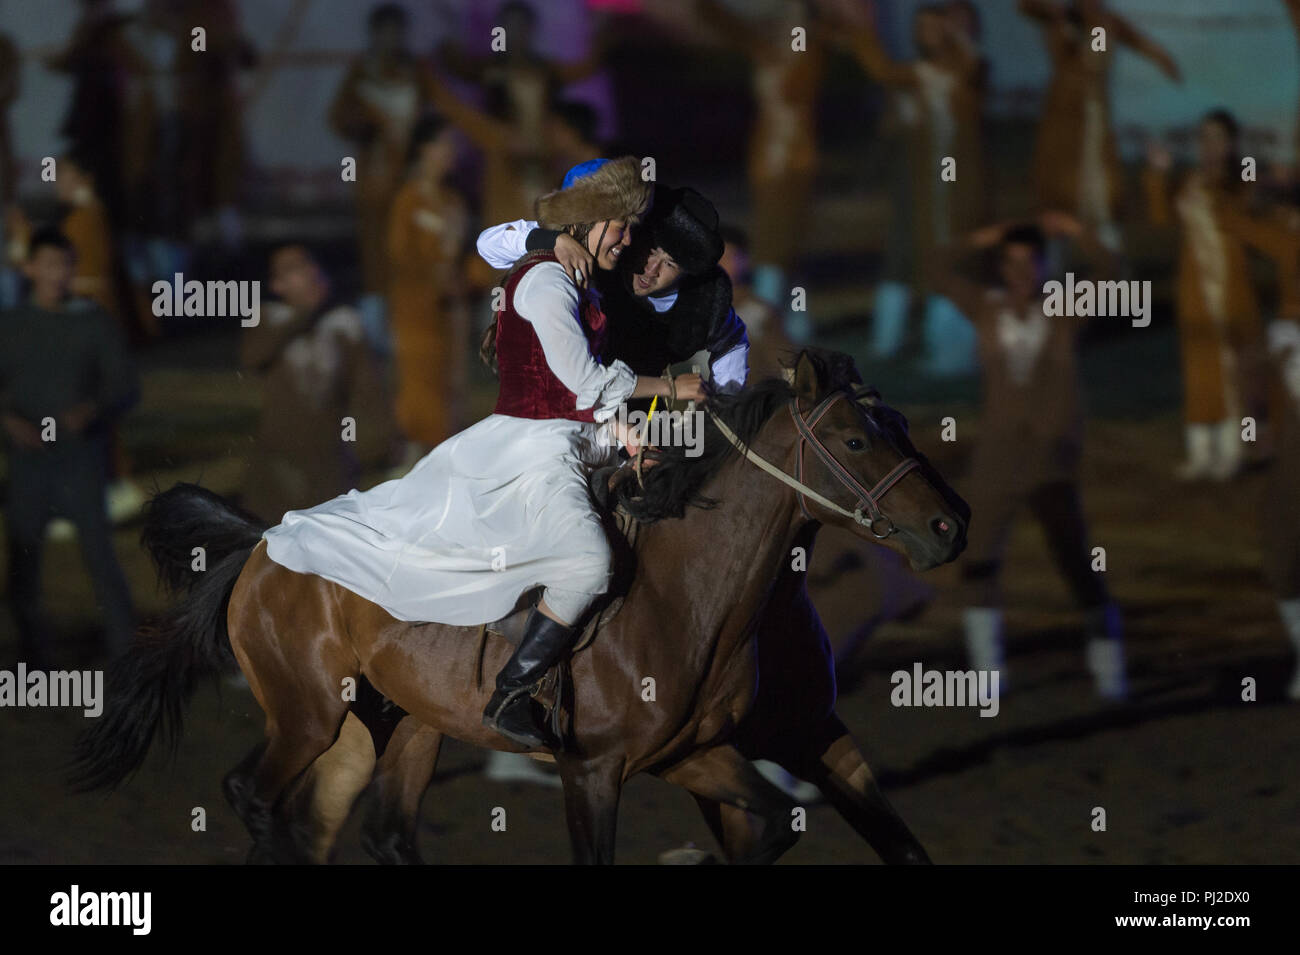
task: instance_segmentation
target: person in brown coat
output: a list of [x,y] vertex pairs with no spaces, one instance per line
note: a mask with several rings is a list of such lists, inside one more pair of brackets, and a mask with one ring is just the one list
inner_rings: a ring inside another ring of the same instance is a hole
[[1159,226],[1171,222],[1171,204],[1181,230],[1177,292],[1177,314],[1181,345],[1187,460],[1177,471],[1182,479],[1228,479],[1236,474],[1242,462],[1241,419],[1244,414],[1258,414],[1263,399],[1257,387],[1263,354],[1263,333],[1247,256],[1247,246],[1259,244],[1250,217],[1243,215],[1249,205],[1237,155],[1238,125],[1230,113],[1219,110],[1206,115],[1199,128],[1197,165],[1171,187],[1167,173],[1171,164],[1168,152],[1155,144],[1150,147],[1148,168],[1144,178],[1151,220]]
[[[885,280],[877,286],[873,346],[878,358],[893,354],[902,343],[911,301],[924,301],[934,290],[933,265],[940,259],[936,252],[987,220],[980,130],[985,64],[965,27],[953,12],[936,4],[918,7],[912,24],[919,58],[905,62],[894,60],[883,45],[869,16],[850,35],[847,44],[868,76],[894,93],[890,122],[903,146],[897,154],[899,188],[892,191],[894,204]],[[927,302],[927,324],[940,322],[940,302]]]
[[1155,64],[1170,79],[1181,82],[1178,66],[1166,51],[1122,17],[1106,8],[1102,0],[1020,0],[1020,11],[1040,24],[1053,69],[1037,137],[1033,161],[1033,175],[1040,208],[1069,212],[1094,231],[1109,248],[1119,248],[1119,235],[1114,222],[1121,202],[1122,172],[1110,111],[1109,78],[1115,52],[1123,45]]
[[988,286],[966,279],[953,267],[941,284],[944,290],[974,322],[983,377],[982,421],[966,492],[973,518],[962,574],[971,600],[964,614],[966,647],[973,666],[983,670],[1002,670],[1000,683],[1005,691],[1000,578],[1005,542],[1017,510],[1027,505],[1043,528],[1056,565],[1086,616],[1088,666],[1100,695],[1118,699],[1126,694],[1121,618],[1100,575],[1092,569],[1089,539],[1079,491],[1079,465],[1082,453],[1083,415],[1078,356],[1082,318],[1047,315],[1044,294],[1046,240],[1050,235],[1069,238],[1105,273],[1110,258],[1094,235],[1068,214],[1046,213],[1040,226],[991,226],[972,234],[966,241],[966,251],[996,247],[1001,283]]
[[[1279,290],[1278,317],[1267,326],[1268,361],[1261,376],[1266,381],[1270,424],[1273,434],[1275,452],[1265,480],[1260,510],[1265,575],[1276,595],[1278,612],[1295,653],[1300,661],[1300,493],[1300,377],[1300,210],[1288,209],[1283,216],[1251,216],[1227,206],[1220,217],[1231,234],[1248,237],[1251,245],[1272,260],[1276,266]],[[1291,700],[1300,700],[1300,662],[1286,691]]]
[[395,409],[397,423],[408,443],[405,465],[410,466],[463,426],[461,406],[465,384],[469,321],[463,297],[462,256],[467,236],[468,213],[464,200],[447,180],[457,160],[454,133],[441,119],[428,118],[413,133],[411,175],[396,197],[389,219],[389,305],[397,379]]
[[[817,17],[812,3],[790,2],[779,4],[780,14],[761,20],[739,15],[715,0],[701,0],[699,16],[717,37],[741,50],[752,62],[752,86],[757,115],[749,140],[747,166],[752,212],[750,233],[753,240],[754,282],[756,295],[782,310],[789,306],[788,273],[794,262],[808,210],[819,160],[816,123],[817,97],[824,69],[831,24]],[[789,314],[787,331],[795,338],[806,339],[811,331]],[[804,43],[796,50],[793,30],[804,29]]]
[[382,296],[387,288],[387,222],[394,199],[403,182],[412,133],[427,103],[424,67],[407,46],[408,14],[399,4],[386,3],[373,7],[368,18],[369,43],[367,49],[350,66],[330,108],[329,120],[336,133],[359,149],[356,158],[358,228],[357,233],[363,289],[370,296]]
[[335,299],[330,279],[308,250],[301,245],[286,245],[271,253],[270,288],[281,300],[262,309],[258,325],[242,329],[241,362],[244,368],[264,378],[262,412],[244,485],[243,506],[266,521],[277,522],[286,511],[308,507],[354,488],[360,477],[360,463],[375,447],[386,450],[391,434],[391,413],[379,370],[365,342],[358,310]]

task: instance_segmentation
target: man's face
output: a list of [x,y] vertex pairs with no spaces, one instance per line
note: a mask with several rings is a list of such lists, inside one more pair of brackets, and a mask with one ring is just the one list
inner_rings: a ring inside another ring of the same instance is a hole
[[650,250],[643,268],[632,277],[632,290],[635,296],[641,297],[662,294],[672,288],[682,276],[682,270],[662,248],[655,247]]
[[33,290],[37,296],[44,298],[65,298],[70,291],[75,271],[75,257],[71,251],[47,245],[41,247],[24,263],[23,271],[33,286]]
[[277,251],[272,258],[270,282],[273,293],[292,308],[302,309],[314,307],[319,301],[327,284],[324,276],[319,267],[302,248],[288,248]]
[[1007,289],[1013,296],[1026,299],[1036,297],[1041,289],[1042,267],[1038,253],[1034,246],[1024,243],[1007,243],[1001,252],[1000,270],[1002,279]]
[[596,259],[597,268],[612,270],[631,240],[631,228],[625,220],[606,220],[594,224],[587,237],[586,246]]

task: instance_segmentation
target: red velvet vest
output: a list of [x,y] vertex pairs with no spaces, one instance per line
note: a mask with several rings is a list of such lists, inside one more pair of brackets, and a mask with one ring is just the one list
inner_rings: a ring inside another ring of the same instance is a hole
[[[506,278],[504,308],[499,314],[496,326],[496,353],[500,386],[494,413],[530,419],[549,419],[560,418],[584,422],[594,422],[594,408],[578,410],[575,396],[555,375],[548,366],[543,349],[531,324],[517,314],[514,305],[515,290],[524,275],[540,263],[557,261],[554,252],[538,251],[524,256]],[[580,292],[580,323],[591,353],[598,361],[605,335],[605,316],[584,290]]]

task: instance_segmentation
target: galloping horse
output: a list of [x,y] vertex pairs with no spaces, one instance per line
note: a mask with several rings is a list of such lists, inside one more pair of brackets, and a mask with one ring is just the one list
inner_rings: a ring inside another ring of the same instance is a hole
[[[759,625],[796,547],[810,545],[818,522],[835,523],[906,554],[918,570],[953,560],[964,547],[968,511],[862,384],[847,356],[806,350],[797,359],[791,384],[776,378],[711,400],[703,454],[696,459],[670,447],[624,506],[648,520],[636,544],[637,569],[621,608],[588,649],[573,655],[570,743],[553,754],[564,786],[567,821],[576,862],[613,862],[619,793],[626,778],[647,771],[686,788],[702,803],[737,861],[772,862],[798,838],[790,824],[793,801],[763,779],[742,754],[740,729],[765,693],[758,682],[772,649],[759,631],[780,638],[781,617],[797,599]],[[160,629],[144,634],[111,675],[106,714],[78,740],[78,786],[115,786],[140,765],[157,730],[175,746],[185,702],[199,673],[221,667],[232,652],[267,716],[266,739],[227,778],[226,791],[255,841],[251,860],[316,860],[284,794],[317,760],[316,783],[346,794],[361,774],[331,753],[352,706],[342,688],[361,677],[410,716],[384,755],[397,761],[414,740],[415,763],[433,766],[429,746],[445,734],[487,748],[518,750],[479,721],[489,690],[475,680],[476,671],[500,669],[511,649],[504,639],[491,639],[480,653],[473,628],[403,622],[337,584],[276,565],[265,554],[260,525],[203,489],[182,485],[154,499],[144,538],[166,583],[189,593]],[[801,685],[773,681],[790,727],[785,763],[851,802],[875,789],[865,764],[833,712],[833,680],[801,697]],[[878,793],[859,819],[864,836],[888,824],[888,861],[926,861],[918,843]],[[196,579],[189,576],[192,547],[204,546],[213,565]],[[824,652],[816,645],[781,649],[779,657]],[[813,729],[796,727],[795,712],[815,714]],[[746,812],[759,822],[760,832],[741,835]],[[642,699],[646,678],[655,680],[653,700]]]

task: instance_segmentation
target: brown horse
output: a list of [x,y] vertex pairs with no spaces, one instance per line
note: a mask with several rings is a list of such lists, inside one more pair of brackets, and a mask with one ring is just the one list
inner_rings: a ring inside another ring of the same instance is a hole
[[[621,609],[588,649],[573,656],[570,743],[554,754],[564,786],[568,826],[577,862],[612,862],[619,790],[630,775],[649,771],[687,789],[726,826],[729,808],[759,821],[753,837],[730,836],[741,861],[771,862],[794,843],[791,800],[761,777],[738,748],[738,729],[753,709],[762,659],[757,623],[796,547],[808,545],[818,520],[838,524],[906,554],[917,569],[937,566],[961,553],[968,514],[963,503],[918,454],[883,406],[873,406],[849,358],[810,351],[800,354],[791,383],[771,379],[734,396],[714,397],[701,457],[670,449],[624,506],[650,521],[637,540],[637,569]],[[215,496],[191,487],[176,488],[154,499],[145,538],[169,584],[188,585],[191,593],[160,631],[142,638],[112,675],[107,712],[79,741],[78,785],[116,785],[139,765],[157,728],[175,743],[184,702],[197,673],[223,665],[228,645],[267,716],[266,741],[227,777],[226,791],[254,839],[253,859],[313,859],[283,795],[314,762],[342,805],[360,773],[326,752],[339,741],[352,702],[347,689],[363,676],[386,699],[434,732],[490,748],[517,749],[479,722],[488,693],[475,674],[500,669],[511,649],[504,640],[490,640],[480,661],[474,628],[399,622],[378,606],[323,578],[293,572],[267,559],[258,528]],[[820,707],[811,766],[806,752],[789,763],[834,791],[866,793],[867,769],[833,713],[833,680],[797,707]],[[429,764],[438,741],[417,727],[398,727],[391,754],[413,751]],[[866,812],[863,830],[878,832],[882,810],[896,821],[895,843],[924,861],[915,840],[880,797]],[[186,578],[196,545],[217,562],[195,581]]]

